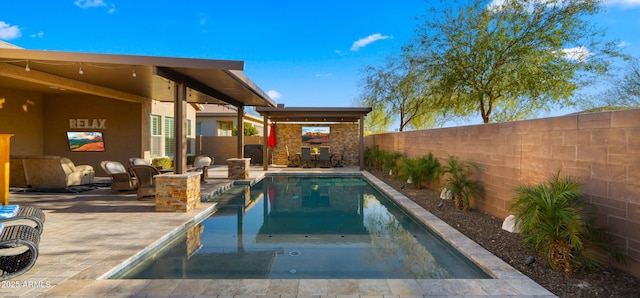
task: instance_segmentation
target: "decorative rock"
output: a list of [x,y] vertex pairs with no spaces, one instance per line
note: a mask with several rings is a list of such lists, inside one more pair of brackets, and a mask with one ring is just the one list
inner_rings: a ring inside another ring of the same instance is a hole
[[521,222],[516,220],[516,219],[515,215],[509,215],[504,221],[502,225],[502,229],[508,231],[512,233],[520,233],[521,231]]
[[451,190],[447,189],[448,188],[443,188],[442,192],[441,190],[440,198],[444,200],[451,200],[453,196]]

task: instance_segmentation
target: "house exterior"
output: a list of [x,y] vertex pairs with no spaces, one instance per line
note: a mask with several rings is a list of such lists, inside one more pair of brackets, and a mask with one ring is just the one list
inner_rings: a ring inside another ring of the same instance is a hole
[[[237,108],[229,105],[203,104],[196,112],[196,135],[200,136],[232,136],[233,127],[238,127],[237,120]],[[263,136],[263,119],[260,117],[244,111],[243,122],[251,125],[256,128],[258,132],[257,136]]]

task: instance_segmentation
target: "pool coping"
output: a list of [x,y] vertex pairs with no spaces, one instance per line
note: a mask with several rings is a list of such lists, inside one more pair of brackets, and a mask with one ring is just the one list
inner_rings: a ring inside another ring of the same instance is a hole
[[[252,179],[232,182],[236,185],[253,185],[266,177],[291,175],[308,176],[359,176],[364,178],[380,191],[390,198],[423,224],[427,226],[490,275],[493,279],[352,279],[345,280],[335,279],[298,279],[276,280],[253,279],[231,280],[211,280],[208,284],[217,284],[228,288],[220,294],[231,293],[238,295],[323,295],[414,296],[467,296],[556,297],[552,293],[479,245],[367,171],[340,173],[327,173],[288,171],[263,173]],[[164,244],[176,235],[201,221],[212,212],[216,205],[212,205],[143,250],[102,275],[97,279],[112,281],[109,277]],[[189,283],[196,284],[201,280],[192,280],[188,282],[177,280],[160,280],[167,282]],[[333,287],[340,284],[348,289],[339,291]]]

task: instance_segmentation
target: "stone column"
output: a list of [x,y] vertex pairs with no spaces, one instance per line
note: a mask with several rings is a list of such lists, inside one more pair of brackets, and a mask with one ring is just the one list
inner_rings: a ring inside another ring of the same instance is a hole
[[227,159],[228,169],[228,178],[232,179],[241,180],[245,180],[249,178],[250,170],[250,158],[231,158]]
[[200,184],[200,172],[188,172],[184,174],[164,174],[154,176],[156,187],[156,211],[165,212],[188,212],[200,206],[200,197],[201,193]]

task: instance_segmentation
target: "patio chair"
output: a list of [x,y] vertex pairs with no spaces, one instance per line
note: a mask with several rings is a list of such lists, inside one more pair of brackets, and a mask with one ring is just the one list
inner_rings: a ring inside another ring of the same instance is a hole
[[189,171],[197,171],[201,170],[202,172],[201,178],[201,182],[204,182],[206,178],[207,180],[208,178],[208,169],[213,163],[213,158],[209,156],[203,155],[199,155],[201,156],[196,156],[193,163],[193,168],[190,168]]
[[136,189],[137,185],[137,181],[134,176],[133,178],[124,166],[120,162],[114,161],[103,161],[99,164],[105,172],[112,177],[112,182],[111,189],[120,191],[121,190],[132,190]]
[[344,153],[343,153],[339,155],[333,155],[331,158],[331,159],[333,163],[333,167],[343,167],[342,161],[343,162],[344,160]]
[[40,233],[33,227],[25,225],[6,226],[0,223],[0,280],[5,280],[17,277],[28,271],[35,263],[38,257],[38,247],[40,239]]
[[288,167],[298,167],[299,165],[298,161],[298,157],[294,155],[295,156],[290,155],[289,151],[288,146],[285,146],[286,150],[287,157],[288,163],[289,161]]
[[301,150],[301,163],[305,163],[303,167],[304,168],[310,168],[309,164],[312,160],[311,153],[311,148],[309,147],[302,147]]
[[142,158],[134,157],[130,157],[129,160],[131,166],[136,165],[150,165],[152,164],[148,161]]
[[128,168],[129,173],[133,176],[136,177],[138,186],[137,191],[137,195],[140,200],[145,197],[154,196],[156,192],[155,188],[156,184],[155,183],[154,176],[160,174],[159,170],[152,166],[148,165],[133,165]]
[[5,205],[0,207],[0,223],[8,226],[20,224],[24,224],[25,222],[29,222],[33,224],[33,228],[41,235],[44,227],[45,217],[44,212],[39,208],[31,206]]
[[331,166],[331,156],[329,151],[329,147],[325,147],[320,147],[320,153],[318,159],[318,163],[320,163],[320,167],[323,168],[330,168]]

